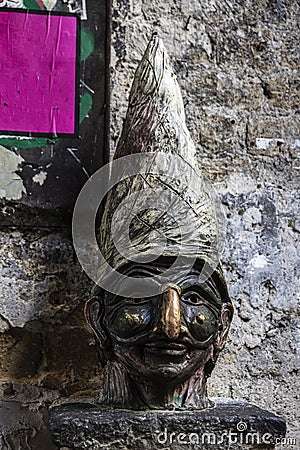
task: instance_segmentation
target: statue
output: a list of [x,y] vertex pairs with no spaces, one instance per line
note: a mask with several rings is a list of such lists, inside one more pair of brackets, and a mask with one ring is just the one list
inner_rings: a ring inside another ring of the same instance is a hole
[[[177,81],[162,43],[157,36],[153,36],[136,73],[129,100],[129,105],[120,140],[112,163],[101,168],[88,180],[77,201],[73,218],[73,242],[80,263],[95,284],[91,299],[86,304],[85,313],[87,321],[94,333],[100,361],[104,368],[104,379],[97,405],[85,402],[67,403],[53,407],[50,412],[50,427],[57,448],[130,448],[159,449],[162,445],[178,449],[191,448],[198,444],[203,449],[210,449],[212,442],[218,448],[274,448],[276,439],[285,436],[286,426],[284,420],[251,404],[219,399],[214,405],[207,397],[206,383],[225,344],[233,314],[233,309],[219,260],[222,231],[217,201],[198,167],[195,148],[185,123],[183,102]],[[95,218],[100,202],[106,196],[100,225],[95,233]]]
[[[95,335],[100,360],[105,369],[105,378],[99,400],[102,404],[118,408],[143,409],[203,409],[211,405],[206,393],[206,382],[225,343],[233,315],[233,309],[219,261],[218,250],[218,220],[213,197],[198,167],[195,148],[185,124],[184,108],[179,86],[162,42],[154,35],[136,72],[130,96],[126,119],[114,159],[124,158],[124,168],[128,162],[126,158],[130,154],[139,157],[139,171],[129,179],[120,181],[110,192],[106,201],[99,232],[99,241],[110,267],[122,274],[127,281],[115,288],[113,280],[110,289],[95,288],[92,298],[87,302],[85,312],[87,321]],[[132,279],[139,282],[139,292],[128,287]],[[110,278],[105,268],[99,274],[99,279]],[[114,238],[110,231],[114,226]]]

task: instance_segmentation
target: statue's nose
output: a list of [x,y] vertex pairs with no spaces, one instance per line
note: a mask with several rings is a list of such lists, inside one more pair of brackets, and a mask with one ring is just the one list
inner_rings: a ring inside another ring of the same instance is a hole
[[175,339],[179,336],[181,329],[180,304],[180,298],[179,294],[175,288],[169,288],[163,295],[161,309],[161,325],[163,333],[170,339]]

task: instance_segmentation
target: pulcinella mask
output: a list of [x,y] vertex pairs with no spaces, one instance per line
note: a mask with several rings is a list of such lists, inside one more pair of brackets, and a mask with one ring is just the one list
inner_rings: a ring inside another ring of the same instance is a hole
[[210,406],[206,391],[206,381],[215,365],[219,352],[224,346],[232,318],[233,310],[219,261],[219,244],[218,219],[212,194],[198,167],[195,148],[185,124],[183,103],[179,87],[164,46],[157,36],[153,36],[137,70],[130,96],[126,119],[114,159],[124,158],[124,171],[134,160],[128,156],[140,156],[134,174],[116,184],[108,194],[99,230],[99,245],[108,265],[123,276],[117,287],[106,265],[99,272],[99,280],[106,280],[107,289],[97,287],[86,305],[86,320],[95,333],[100,361],[105,368],[105,379],[99,399],[101,403],[115,407],[139,409],[189,408],[200,409]]

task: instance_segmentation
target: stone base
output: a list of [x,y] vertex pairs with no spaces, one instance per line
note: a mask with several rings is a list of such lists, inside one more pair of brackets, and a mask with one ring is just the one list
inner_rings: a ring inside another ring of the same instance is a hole
[[48,410],[40,405],[33,404],[23,404],[17,401],[0,401],[0,450],[19,450],[23,449],[40,450],[55,450],[48,427]]
[[53,408],[50,413],[50,425],[54,441],[58,449],[63,450],[87,449],[92,450],[104,449],[109,450],[144,450],[169,449],[176,450],[197,448],[214,450],[235,449],[251,450],[258,449],[274,449],[276,442],[285,435],[286,429],[285,421],[274,414],[250,404],[223,399],[217,399],[214,407],[200,411],[153,411],[139,412],[127,410],[114,410],[100,408],[90,404],[78,403],[61,405]]

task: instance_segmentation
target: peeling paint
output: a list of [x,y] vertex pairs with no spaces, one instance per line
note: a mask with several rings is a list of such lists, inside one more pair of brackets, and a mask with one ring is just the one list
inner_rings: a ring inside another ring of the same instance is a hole
[[44,6],[45,6],[47,10],[52,10],[55,6],[57,2],[57,0],[43,0]]
[[91,55],[94,50],[95,43],[94,39],[94,35],[88,30],[86,29],[82,29],[81,32],[81,40],[80,57],[81,61],[85,60]]
[[33,182],[38,183],[39,183],[41,187],[44,183],[47,177],[47,172],[41,171],[41,172],[37,174],[32,178]]
[[269,265],[267,258],[263,255],[260,255],[260,254],[252,258],[249,263],[254,269],[262,269]]
[[25,7],[22,0],[3,0],[0,5],[0,7],[18,8],[25,8]]
[[264,150],[268,148],[272,143],[278,143],[276,142],[284,143],[284,141],[283,139],[265,138],[257,138],[256,141],[256,148],[260,150]]
[[8,200],[18,200],[22,198],[22,194],[26,192],[23,182],[22,178],[15,173],[18,169],[18,166],[25,160],[19,155],[17,155],[13,152],[0,145],[0,198],[5,198]]
[[242,174],[231,174],[228,179],[226,189],[222,192],[228,192],[242,194],[246,194],[250,192],[254,192],[255,191],[257,186],[257,182],[253,179]]
[[[274,145],[282,144],[286,143],[286,141],[280,138],[256,138],[256,148],[259,150],[266,150],[273,144]],[[293,143],[289,142],[289,145],[290,143],[292,149],[299,148],[300,146],[300,139],[295,139]]]
[[87,13],[86,0],[61,0],[66,4],[67,2],[68,8],[70,13],[80,13],[81,15],[81,20],[87,20]]
[[86,0],[82,0],[82,6],[81,19],[83,20],[87,20],[87,13]]
[[300,139],[296,139],[293,144],[292,147],[292,149],[299,148],[300,148]]
[[0,135],[0,145],[3,144],[3,145],[12,147],[17,148],[35,148],[44,146],[49,145],[55,143],[56,139],[42,138],[32,138],[28,137],[16,136]]
[[92,95],[87,92],[83,94],[80,101],[80,124],[88,115],[88,114],[92,107],[93,101]]

